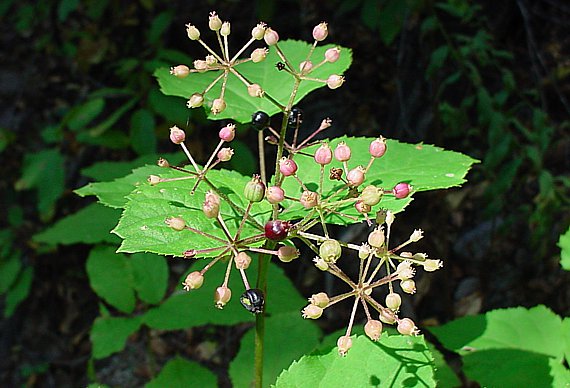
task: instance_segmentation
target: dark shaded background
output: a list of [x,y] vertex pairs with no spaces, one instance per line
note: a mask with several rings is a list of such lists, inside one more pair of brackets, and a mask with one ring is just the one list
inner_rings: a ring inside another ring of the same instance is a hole
[[[71,108],[85,101],[90,93],[104,87],[124,88],[145,98],[156,86],[151,74],[162,49],[179,50],[194,58],[203,55],[198,45],[187,40],[184,25],[190,21],[205,28],[208,12],[214,10],[232,22],[232,36],[246,37],[259,19],[268,22],[283,37],[308,40],[313,26],[325,19],[329,24],[329,41],[352,48],[354,61],[344,86],[336,91],[320,90],[303,100],[306,129],[314,128],[325,116],[335,120],[330,135],[384,136],[410,142],[425,142],[463,153],[483,161],[470,172],[464,188],[419,194],[398,223],[403,237],[412,228],[423,228],[426,236],[418,249],[445,259],[445,270],[420,281],[418,294],[405,304],[405,313],[424,325],[443,323],[460,316],[502,307],[546,305],[562,316],[570,315],[569,275],[560,269],[556,241],[569,225],[569,84],[570,6],[561,0],[521,1],[482,1],[464,6],[473,12],[472,18],[454,17],[438,6],[445,1],[408,2],[401,13],[393,11],[394,1],[240,1],[166,2],[145,0],[114,2],[4,2],[1,8],[0,58],[1,201],[0,222],[15,233],[11,244],[22,252],[22,263],[35,269],[30,294],[11,318],[0,320],[0,385],[54,387],[87,385],[90,354],[89,329],[98,312],[98,299],[89,287],[84,267],[89,246],[75,245],[46,251],[31,241],[31,236],[88,203],[71,192],[88,182],[79,170],[101,160],[130,160],[138,155],[131,149],[83,144],[73,132],[63,129],[55,145],[65,157],[65,190],[51,214],[38,214],[36,190],[16,190],[24,156],[49,147],[41,131],[57,125]],[[482,87],[492,95],[505,91],[505,104],[492,107],[505,117],[516,117],[530,133],[548,132],[547,149],[534,157],[532,140],[508,123],[501,130],[512,139],[506,152],[498,150],[477,96]],[[99,382],[135,387],[148,378],[148,360],[132,358],[133,352],[110,357],[96,366]],[[165,354],[176,352],[182,337],[223,336],[227,329],[178,333],[139,332],[128,346],[144,348],[148,342]],[[188,114],[190,128],[201,127],[202,132],[189,134],[193,147],[204,158],[216,136],[217,123],[208,123],[202,114]],[[305,293],[332,287],[309,267],[287,269]],[[227,383],[224,367],[235,353],[237,340],[230,342],[222,361],[201,360],[220,374],[220,383]],[[156,114],[159,151],[172,152],[166,134],[173,121]],[[476,81],[465,76],[440,93],[441,84],[457,70],[469,72],[466,62],[476,65],[480,78]],[[447,43],[456,48],[456,56],[426,72],[438,47]],[[462,53],[460,42],[472,39],[483,31],[490,37],[481,46]],[[172,18],[165,32],[154,37],[151,27],[159,17]],[[422,30],[423,21],[436,14],[442,27],[428,32]],[[326,331],[342,327],[345,322],[331,317],[321,322]],[[511,71],[516,86],[506,91],[502,71]],[[245,143],[257,135],[245,125],[238,135]],[[516,160],[521,164],[511,176],[500,168]],[[532,114],[544,112],[544,125],[538,125]],[[383,11],[399,16],[388,20],[380,19]],[[550,186],[540,179],[546,173],[553,178]],[[128,127],[128,114],[115,127]],[[128,364],[133,370],[127,375],[119,376]],[[359,227],[337,233],[361,233]],[[396,33],[388,44],[388,30]],[[448,106],[458,108],[452,116]],[[93,7],[101,8],[94,18]],[[339,310],[335,316],[348,316]]]

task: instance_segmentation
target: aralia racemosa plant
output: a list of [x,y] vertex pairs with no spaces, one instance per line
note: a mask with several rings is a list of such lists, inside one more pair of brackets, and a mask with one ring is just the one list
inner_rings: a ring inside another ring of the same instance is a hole
[[[181,286],[184,290],[195,294],[207,282],[217,283],[211,303],[221,310],[229,303],[239,303],[255,316],[255,383],[261,387],[263,363],[265,309],[272,304],[272,293],[268,292],[267,273],[271,261],[294,265],[302,260],[309,261],[327,276],[332,276],[345,284],[348,291],[337,295],[322,292],[309,296],[307,306],[299,306],[299,319],[317,319],[340,303],[351,300],[352,306],[346,329],[337,341],[337,354],[350,357],[354,325],[364,323],[364,331],[370,340],[379,341],[385,325],[393,325],[401,335],[415,336],[420,333],[414,321],[400,313],[401,294],[416,293],[416,271],[431,272],[443,267],[442,260],[429,258],[426,253],[410,251],[410,246],[424,237],[421,228],[411,228],[409,236],[402,240],[390,235],[396,218],[418,192],[460,185],[474,159],[424,144],[412,145],[385,138],[380,130],[375,138],[343,138],[321,140],[334,123],[334,117],[319,117],[320,125],[302,139],[300,129],[304,124],[301,100],[310,92],[322,86],[332,90],[342,87],[351,59],[351,49],[325,44],[329,33],[327,23],[317,24],[312,31],[312,42],[282,41],[277,31],[263,23],[257,24],[243,46],[235,48],[230,24],[212,12],[205,29],[188,23],[185,30],[189,39],[204,48],[206,56],[190,65],[180,64],[156,73],[164,94],[186,97],[188,109],[205,109],[211,120],[227,119],[228,123],[219,127],[219,140],[206,160],[197,160],[186,143],[186,131],[174,125],[170,130],[170,141],[188,157],[187,165],[176,167],[163,158],[158,163],[163,172],[151,176],[130,195],[119,225],[113,231],[124,239],[120,251],[127,252],[148,251],[195,261]],[[232,144],[240,124],[248,124],[258,132],[259,172],[250,178],[224,168],[226,162],[236,157]],[[341,241],[332,234],[330,225],[349,225],[363,222],[368,228],[367,234],[356,241]],[[217,266],[224,266],[223,278],[210,277],[210,270]],[[267,147],[275,147],[275,160],[265,160]],[[353,267],[356,259],[357,277],[351,277],[342,267]],[[229,286],[231,276],[242,280],[239,289]],[[365,321],[356,322],[358,309],[364,311]],[[256,280],[248,274],[256,267]]]

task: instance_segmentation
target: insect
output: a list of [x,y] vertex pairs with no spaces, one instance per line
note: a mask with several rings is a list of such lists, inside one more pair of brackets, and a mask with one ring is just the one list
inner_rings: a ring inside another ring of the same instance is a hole
[[265,304],[264,296],[262,291],[258,289],[247,289],[240,297],[240,301],[244,308],[250,312],[254,314],[258,314],[263,312],[264,308],[264,302]]

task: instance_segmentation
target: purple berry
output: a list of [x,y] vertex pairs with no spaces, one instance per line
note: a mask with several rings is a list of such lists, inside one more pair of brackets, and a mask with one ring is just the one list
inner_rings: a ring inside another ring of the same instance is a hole
[[290,223],[287,221],[275,220],[271,220],[273,221],[268,221],[265,225],[264,229],[266,238],[272,240],[276,241],[280,241],[285,239],[290,228]]

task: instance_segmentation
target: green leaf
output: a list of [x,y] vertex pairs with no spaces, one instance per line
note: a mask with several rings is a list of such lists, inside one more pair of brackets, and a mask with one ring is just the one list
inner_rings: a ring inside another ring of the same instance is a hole
[[[162,178],[193,178],[159,183],[158,185],[142,184],[129,195],[125,210],[114,232],[124,239],[118,252],[151,252],[165,255],[182,256],[184,251],[191,249],[208,249],[222,246],[226,238],[222,230],[214,220],[206,218],[202,210],[202,206],[206,191],[211,189],[202,181],[194,194],[189,194],[196,181],[191,175],[178,171],[170,170],[160,174]],[[243,188],[250,179],[233,171],[223,170],[213,170],[208,173],[208,179],[237,206],[244,208],[248,205],[242,197]],[[238,214],[223,200],[220,211],[231,234],[235,234],[242,217]],[[180,217],[185,220],[187,226],[208,233],[210,237],[189,230],[175,231],[165,224],[165,219],[170,217]],[[271,207],[266,201],[253,204],[252,213],[260,224],[269,218]],[[240,235],[244,238],[261,233],[260,230],[247,221]],[[221,251],[214,251],[200,254],[200,257],[216,256]]]
[[566,317],[563,321],[562,326],[562,331],[564,339],[564,352],[565,358],[567,363],[570,362],[570,317]]
[[81,174],[92,179],[99,181],[108,181],[123,177],[131,173],[135,169],[140,168],[146,164],[150,165],[154,165],[159,158],[162,157],[168,160],[171,164],[176,165],[187,159],[185,155],[179,151],[175,153],[171,153],[158,155],[143,155],[131,161],[107,161],[97,162],[81,170]]
[[[205,282],[201,288],[189,292],[181,291],[176,292],[157,307],[148,311],[144,317],[145,323],[150,327],[161,330],[176,330],[196,326],[200,326],[208,324],[225,325],[232,325],[243,322],[249,322],[253,320],[253,316],[242,307],[239,301],[239,297],[243,290],[243,283],[238,273],[234,270],[230,279],[229,286],[233,293],[232,298],[222,311],[214,307],[213,297],[215,290],[221,283],[224,277],[226,267],[225,262],[218,262],[205,274]],[[298,314],[299,323],[302,319],[299,312],[306,303],[305,299],[301,297],[295,287],[279,267],[271,264],[268,271],[267,310],[268,314],[273,315],[291,312]],[[253,264],[247,272],[249,279],[255,279],[257,275]],[[200,269],[205,265],[199,265]],[[179,290],[183,287],[179,286]]]
[[60,22],[64,22],[67,18],[70,13],[76,10],[80,2],[79,0],[61,0],[59,3],[58,10],[57,8],[58,19]]
[[150,90],[148,97],[148,104],[153,111],[161,116],[170,123],[177,124],[181,129],[185,127],[191,114],[191,112],[179,98],[174,96],[167,96],[160,92],[161,91],[156,87]]
[[353,336],[353,345],[346,357],[340,357],[336,348],[326,353],[308,355],[293,363],[289,368],[280,375],[275,386],[279,388],[294,387],[360,387],[376,386],[387,387],[435,387],[433,364],[433,358],[426,346],[423,337],[393,336],[383,335],[378,343],[374,343],[364,336]]
[[568,228],[566,232],[562,235],[561,235],[557,246],[561,248],[561,255],[560,253],[561,258],[560,263],[563,269],[570,270],[570,228]]
[[[322,332],[312,320],[302,320],[300,313],[296,311],[291,313],[273,314],[265,320],[266,334],[264,345],[264,360],[263,381],[267,383],[273,383],[279,374],[293,362],[314,349]],[[252,386],[254,378],[254,370],[252,361],[254,357],[254,342],[255,328],[251,328],[241,339],[239,352],[230,364],[229,373],[233,386],[238,387],[247,387]]]
[[[366,176],[366,180],[363,186],[371,184],[391,190],[398,182],[406,182],[412,185],[415,191],[423,191],[448,188],[460,185],[465,182],[464,178],[471,166],[476,160],[462,154],[446,150],[430,145],[401,143],[394,140],[388,140],[386,154],[374,162]],[[320,166],[314,160],[312,156],[319,145],[315,145],[305,150],[308,155],[298,154],[295,159],[299,169],[299,175],[306,187],[312,190],[317,190],[320,173]],[[344,141],[351,147],[352,155],[349,166],[354,167],[360,165],[367,166],[370,159],[368,148],[373,138],[362,138],[343,137],[331,141],[330,145],[334,149],[339,142]],[[383,208],[397,212],[401,211],[411,202],[412,198],[398,199],[391,195],[386,195],[372,211]],[[342,168],[341,163],[333,159],[332,163],[326,166],[323,187],[323,197],[325,198],[343,186],[342,183],[328,179],[328,172],[331,167]],[[282,214],[281,219],[296,219],[304,216],[308,213],[299,202],[286,201],[284,206],[286,210]],[[302,191],[301,187],[293,177],[287,177],[282,186],[288,196],[299,197]],[[327,222],[342,225],[353,223],[351,219],[333,214],[326,218]],[[339,209],[342,213],[362,218],[354,208],[353,203]]]
[[[251,82],[261,85],[267,94],[285,106],[292,92],[294,83],[294,78],[286,72],[277,70],[274,65],[281,60],[274,48],[270,48],[270,52],[265,60],[259,63],[247,62],[236,66],[236,70]],[[237,77],[231,75],[228,79],[225,95],[227,106],[226,110],[216,116],[209,113],[209,119],[218,120],[229,118],[240,123],[250,122],[252,113],[262,110],[271,116],[282,111],[266,98],[249,97],[247,89]],[[172,76],[167,68],[161,68],[154,73],[164,94],[182,97],[186,99],[194,93],[205,90],[221,71],[210,71],[203,73],[193,73],[183,79]],[[352,58],[351,50],[343,47],[340,59],[334,63],[327,63],[311,73],[309,77],[325,79],[331,74],[341,74],[349,68]],[[289,40],[279,42],[279,46],[293,66],[297,66],[306,59],[307,54],[312,46],[305,42]],[[324,86],[323,82],[303,81],[300,85],[294,103],[295,105],[305,96],[312,91]],[[221,89],[221,81],[205,94],[205,105],[209,107],[214,99],[219,98]],[[317,46],[312,56],[314,64],[320,62],[326,50],[337,46],[333,45]]]
[[462,350],[465,348],[478,350],[485,349],[510,348],[539,353],[554,357],[561,357],[563,352],[563,344],[560,340],[562,333],[561,318],[544,306],[538,306],[527,310],[521,307],[496,310],[480,315],[460,318],[440,327],[429,328],[431,332],[436,335],[446,348],[464,354],[470,353],[472,350]]
[[137,292],[139,298],[145,302],[151,304],[156,304],[160,302],[165,295],[168,284],[168,266],[164,257],[151,254],[145,254],[139,253],[130,256],[131,267],[134,275],[134,288]]
[[257,163],[257,158],[253,155],[251,146],[246,145],[243,141],[235,140],[231,143],[234,150],[235,154],[229,162],[230,168],[243,175],[250,176],[255,173],[258,169]]
[[190,386],[195,387],[213,387],[217,386],[217,377],[208,369],[195,362],[189,361],[177,356],[169,361],[163,368],[157,377],[144,386],[147,388],[161,388],[165,387],[172,388],[185,388]]
[[139,329],[142,321],[141,317],[131,317],[127,318],[121,317],[98,317],[94,322],[91,329],[90,338],[93,345],[92,352],[94,358],[97,359],[103,358],[120,351],[124,349],[128,337]]
[[520,387],[524,386],[535,387],[553,387],[553,380],[551,374],[550,359],[547,355],[516,349],[505,349],[496,349],[480,350],[463,357],[463,369],[466,375],[471,379],[477,381],[482,387]]
[[4,317],[8,318],[12,315],[19,304],[26,299],[29,293],[34,275],[32,267],[28,267],[19,273],[17,280],[6,294],[5,303],[4,313]]
[[91,251],[87,261],[86,267],[92,289],[104,300],[119,310],[125,313],[131,313],[135,306],[134,281],[132,272],[128,262],[124,255],[116,254],[112,248],[101,246],[96,246]]
[[84,103],[73,108],[66,117],[66,123],[70,130],[74,131],[78,131],[86,127],[96,118],[101,114],[105,106],[105,100],[102,98],[94,98],[89,100]]
[[6,292],[13,286],[17,279],[19,274],[22,267],[22,264],[19,253],[13,253],[5,258],[0,258],[0,295]]
[[15,186],[16,190],[36,189],[38,198],[37,205],[39,212],[48,215],[52,213],[55,202],[63,193],[64,189],[64,175],[65,169],[63,157],[57,149],[49,149],[45,150],[26,154],[23,163],[22,177],[16,182]]
[[552,384],[549,386],[556,387],[570,387],[570,370],[561,363],[556,360],[551,358],[549,361],[549,365],[551,372],[552,380]]
[[443,326],[430,329],[438,338],[444,346],[463,355],[464,370],[469,377],[478,381],[484,386],[520,386],[519,381],[527,381],[530,386],[552,386],[551,360],[561,361],[567,346],[561,338],[565,337],[562,321],[558,316],[544,306],[538,306],[531,309],[515,308],[491,311],[484,315],[460,318]]
[[431,77],[434,73],[436,71],[441,69],[448,56],[449,52],[449,47],[446,45],[442,45],[433,52],[430,57],[430,62],[427,68],[426,73],[426,77]]
[[406,1],[400,0],[387,0],[382,10],[376,14],[378,18],[378,25],[380,32],[380,36],[385,45],[390,45],[402,29],[406,13],[409,12],[409,6]]
[[91,195],[95,195],[102,204],[114,208],[124,208],[127,202],[126,196],[133,191],[135,187],[146,184],[149,175],[154,174],[156,175],[164,172],[163,168],[156,166],[145,166],[134,170],[132,173],[122,178],[116,179],[110,182],[102,182],[90,183],[83,187],[74,191],[77,194],[83,197]]
[[120,216],[120,210],[110,208],[100,204],[94,203],[84,208],[73,214],[61,219],[51,227],[33,236],[32,239],[36,242],[45,243],[54,245],[58,244],[67,245],[80,243],[91,244],[104,242],[117,243],[117,237],[110,233]]
[[130,122],[130,131],[131,147],[140,155],[155,153],[156,151],[156,136],[154,132],[155,124],[154,114],[144,109],[140,109],[132,114]]

